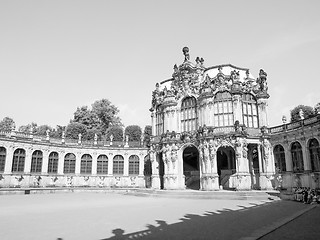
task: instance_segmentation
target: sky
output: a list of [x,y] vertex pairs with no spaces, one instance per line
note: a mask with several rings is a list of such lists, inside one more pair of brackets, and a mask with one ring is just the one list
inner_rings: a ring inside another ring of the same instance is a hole
[[72,1],[66,0],[47,1],[43,0],[0,0],[0,120],[7,116],[13,118],[17,126],[35,122],[39,125],[67,125],[78,107],[91,105],[94,101],[106,98],[119,108],[123,125],[138,125],[142,127],[151,124],[150,110],[151,104],[151,95],[156,83],[171,78],[174,64],[181,64],[184,59],[182,48],[187,45],[190,50],[190,59],[194,60],[198,56],[204,58],[206,67],[229,63],[242,68],[249,68],[253,76],[258,77],[260,67],[268,74],[269,99],[268,114],[269,126],[280,125],[283,114],[290,120],[290,110],[300,104],[313,106],[320,101],[320,81],[317,71],[320,67],[320,1],[272,1],[195,1],[111,0],[107,1],[83,0]]

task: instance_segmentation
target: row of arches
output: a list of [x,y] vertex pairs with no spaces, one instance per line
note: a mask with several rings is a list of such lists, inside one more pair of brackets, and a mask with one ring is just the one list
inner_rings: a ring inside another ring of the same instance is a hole
[[[304,162],[307,160],[303,158],[303,150],[301,145],[298,141],[294,141],[290,146],[289,150],[291,155],[292,163],[292,171],[297,173],[301,173],[305,171]],[[307,153],[310,160],[311,165],[311,169],[307,169],[316,172],[320,172],[320,151],[319,140],[313,138],[308,141],[307,148]],[[286,164],[286,153],[284,147],[280,144],[278,144],[273,148],[276,171],[280,172],[284,172],[289,170]]]
[[[213,112],[213,123],[215,127],[219,127],[234,126],[234,108],[232,95],[227,91],[216,93],[214,97]],[[197,99],[192,96],[188,96],[183,99],[181,103],[180,116],[181,132],[186,132],[193,131],[197,130],[198,126],[201,116],[205,116],[208,117],[208,113],[204,113],[205,109],[198,106]],[[259,128],[258,115],[257,100],[253,95],[249,94],[243,94],[241,98],[241,103],[242,121],[247,127],[252,128]],[[160,135],[164,132],[164,128],[165,116],[159,105],[156,112],[155,124],[156,130],[156,134]]]
[[[13,156],[11,170],[12,173],[23,173],[25,169],[26,152],[23,148],[19,148],[14,151]],[[30,173],[41,173],[43,170],[43,152],[39,150],[35,150],[32,154],[31,158],[31,162]],[[68,153],[64,155],[63,166],[63,173],[70,174],[74,174],[76,166],[76,155],[72,153]],[[82,154],[80,161],[80,174],[92,174],[93,157],[89,154]],[[112,173],[115,175],[124,175],[124,157],[121,155],[115,155],[112,160]],[[51,152],[48,157],[47,173],[58,173],[59,155],[57,152]],[[108,162],[109,160],[106,154],[102,154],[97,157],[97,174],[108,174]],[[137,155],[130,155],[129,158],[129,175],[139,175],[139,164],[140,160]],[[0,172],[4,172],[6,162],[7,152],[5,147],[0,147]]]

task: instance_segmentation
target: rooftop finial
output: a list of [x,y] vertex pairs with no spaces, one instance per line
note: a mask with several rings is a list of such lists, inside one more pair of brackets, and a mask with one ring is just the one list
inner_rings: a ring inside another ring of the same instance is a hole
[[189,48],[188,47],[184,47],[182,50],[185,57],[185,60],[183,61],[189,61],[190,57],[189,52]]

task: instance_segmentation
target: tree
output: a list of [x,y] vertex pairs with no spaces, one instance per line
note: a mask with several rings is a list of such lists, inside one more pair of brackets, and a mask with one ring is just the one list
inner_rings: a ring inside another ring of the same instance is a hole
[[120,126],[112,126],[110,127],[109,127],[106,133],[106,140],[109,140],[110,138],[111,133],[113,136],[113,141],[123,141],[123,128]]
[[141,126],[135,125],[130,125],[125,128],[125,135],[128,135],[129,137],[129,141],[140,141],[141,139],[142,131],[140,127]]
[[20,132],[27,133],[27,134],[31,132],[34,133],[37,127],[37,123],[33,122],[31,124],[23,125],[18,128],[19,133]]
[[290,111],[291,118],[291,122],[297,121],[301,120],[300,113],[300,109],[302,109],[304,118],[308,118],[314,116],[315,114],[314,110],[311,106],[299,105],[298,105]]
[[8,132],[12,130],[12,129],[15,125],[15,123],[13,119],[9,117],[5,117],[0,123],[0,131]]
[[72,122],[67,125],[66,130],[65,137],[68,138],[74,139],[78,139],[79,132],[80,133],[81,133],[83,138],[86,138],[87,130],[87,128],[85,124],[74,122]]
[[74,118],[72,122],[80,123],[86,126],[89,131],[88,138],[91,139],[94,137],[94,132],[100,136],[105,135],[109,127],[114,126],[122,126],[121,120],[117,115],[120,111],[113,105],[112,105],[110,101],[106,99],[102,99],[94,102],[91,106],[91,110],[86,106],[78,107],[74,114]]
[[152,126],[150,125],[146,125],[144,129],[144,140],[145,146],[150,147],[150,142],[152,134]]
[[61,138],[62,136],[62,132],[64,132],[66,128],[66,126],[63,126],[57,125],[55,129],[53,129],[52,133],[49,135],[55,138]]
[[47,125],[41,125],[37,127],[36,126],[35,133],[35,134],[44,135],[48,134],[47,133],[47,129],[48,131],[49,129],[50,133],[53,132],[53,128]]
[[119,112],[118,108],[113,105],[109,100],[105,99],[95,101],[92,105],[92,110],[93,114],[95,114],[100,121],[100,127],[102,134],[105,134],[108,128],[112,126],[122,126],[121,120],[119,116],[116,116]]

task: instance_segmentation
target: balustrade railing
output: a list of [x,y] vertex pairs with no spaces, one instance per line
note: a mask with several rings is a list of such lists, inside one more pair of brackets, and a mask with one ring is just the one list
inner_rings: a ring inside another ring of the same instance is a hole
[[145,143],[140,141],[111,141],[101,140],[97,141],[91,140],[85,140],[81,139],[79,142],[79,139],[61,138],[55,138],[48,136],[41,135],[29,133],[20,132],[16,131],[0,131],[0,138],[7,138],[16,140],[20,140],[36,142],[43,142],[63,145],[76,146],[80,145],[83,146],[87,146],[94,147],[92,146],[100,147],[104,146],[123,147],[145,147]]
[[286,124],[269,128],[269,133],[279,133],[287,131],[295,130],[303,127],[306,126],[319,123],[320,125],[320,116],[318,113],[318,115],[313,117]]

